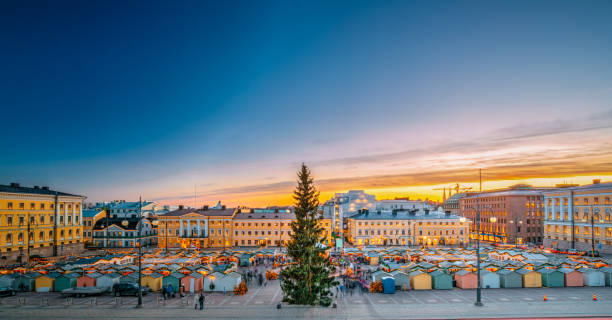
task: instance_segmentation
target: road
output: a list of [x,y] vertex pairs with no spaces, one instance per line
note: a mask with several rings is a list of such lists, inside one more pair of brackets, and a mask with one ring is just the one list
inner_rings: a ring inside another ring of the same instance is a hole
[[[207,294],[205,311],[193,310],[193,297],[189,295],[182,299],[176,298],[158,304],[159,293],[144,296],[144,308],[135,309],[136,297],[125,297],[117,299],[111,296],[102,296],[94,300],[90,298],[72,299],[72,305],[55,293],[30,293],[3,299],[0,308],[0,319],[104,319],[111,318],[124,319],[227,318],[276,319],[299,318],[367,319],[371,318],[402,319],[410,318],[420,319],[495,318],[557,317],[612,316],[612,291],[611,287],[489,289],[483,290],[484,307],[474,307],[475,290],[463,290],[459,289],[400,292],[390,295],[355,292],[336,299],[337,308],[290,306],[283,305],[280,310],[275,308],[282,298],[282,294],[277,281],[271,281],[267,287],[252,286],[246,296],[240,296],[217,294]],[[20,299],[25,299],[25,306],[18,306]],[[597,301],[591,300],[594,292],[597,296]],[[549,301],[542,301],[545,294]],[[41,306],[41,302],[45,302],[45,306]]]

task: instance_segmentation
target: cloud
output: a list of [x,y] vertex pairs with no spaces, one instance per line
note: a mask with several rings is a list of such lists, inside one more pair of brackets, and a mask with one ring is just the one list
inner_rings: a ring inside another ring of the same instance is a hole
[[[612,133],[605,130],[612,128],[612,110],[573,120],[555,120],[508,127],[496,130],[484,136],[467,141],[459,141],[389,153],[383,153],[360,156],[329,159],[309,163],[315,175],[317,185],[324,192],[353,189],[370,189],[433,185],[460,182],[477,182],[477,168],[484,168],[487,180],[506,180],[548,177],[555,178],[584,175],[612,175]],[[289,194],[295,186],[295,181],[280,181],[281,182],[255,184],[207,190],[202,196],[230,197],[238,200],[243,197]],[[332,169],[338,167],[336,177],[316,177],[318,168]],[[173,199],[192,199],[193,193],[171,197]],[[360,176],[349,176],[348,172],[361,172]],[[562,139],[558,136],[565,134],[570,135]]]

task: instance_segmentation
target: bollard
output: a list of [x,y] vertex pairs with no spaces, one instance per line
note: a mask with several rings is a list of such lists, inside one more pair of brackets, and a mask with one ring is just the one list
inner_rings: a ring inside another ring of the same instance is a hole
[[543,300],[544,301],[546,302],[547,301],[547,297],[545,294]]
[[115,304],[116,306],[119,305],[119,298],[117,297],[115,297]]
[[90,298],[90,305],[92,306],[97,305],[97,298],[93,297],[95,298]]
[[593,297],[593,301],[597,301],[597,296],[594,292]]
[[21,305],[25,306],[26,304],[26,300],[27,299],[20,297],[18,301],[19,305],[21,306]]
[[73,299],[68,297],[67,296],[65,303],[67,306],[72,305],[73,303]]

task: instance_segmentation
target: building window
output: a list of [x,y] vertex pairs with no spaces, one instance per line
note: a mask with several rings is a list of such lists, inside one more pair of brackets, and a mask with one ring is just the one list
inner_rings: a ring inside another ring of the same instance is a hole
[[7,208],[9,209],[13,209],[13,203],[12,202],[8,202],[7,204]]
[[30,209],[33,210],[35,209],[35,203],[31,203],[30,205]]
[[25,209],[25,203],[19,203],[19,209]]
[[8,226],[12,226],[13,224],[13,217],[9,216],[8,218],[7,216],[7,224]]
[[6,243],[11,244],[12,242],[12,234],[7,234],[6,237]]

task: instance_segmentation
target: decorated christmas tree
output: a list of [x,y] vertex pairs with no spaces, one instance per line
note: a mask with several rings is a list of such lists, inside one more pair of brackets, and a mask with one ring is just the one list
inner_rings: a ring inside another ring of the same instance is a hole
[[315,187],[309,169],[303,163],[298,176],[298,184],[294,192],[296,220],[291,224],[292,232],[292,238],[287,247],[287,252],[294,262],[281,272],[282,280],[281,287],[284,294],[283,301],[290,304],[317,305],[329,306],[331,302],[331,288],[338,284],[331,275],[335,268],[326,257],[325,247],[321,244],[324,239],[324,229],[317,224],[320,217],[318,210],[318,199],[319,193]]

